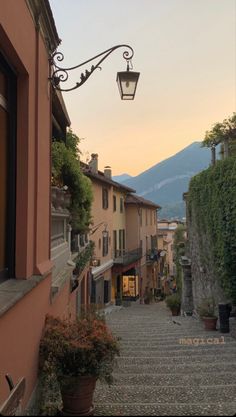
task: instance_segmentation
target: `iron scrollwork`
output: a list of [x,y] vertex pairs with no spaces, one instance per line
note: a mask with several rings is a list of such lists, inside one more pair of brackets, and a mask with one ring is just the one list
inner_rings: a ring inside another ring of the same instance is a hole
[[[50,61],[53,70],[52,75],[50,78],[53,86],[58,90],[66,92],[74,90],[82,86],[96,69],[102,69],[100,65],[112,52],[119,48],[127,48],[129,49],[123,52],[123,57],[127,62],[128,66],[132,59],[134,54],[133,48],[125,44],[120,44],[122,45],[117,45],[106,50],[84,62],[80,64],[73,67],[65,68],[62,67],[58,64],[64,60],[64,55],[60,52],[55,52],[50,59]],[[87,69],[81,73],[79,82],[77,82],[75,86],[67,89],[60,88],[60,82],[65,82],[68,80],[69,76],[68,72],[79,68],[85,65],[90,62],[99,58],[102,57],[96,64],[91,66],[89,70]]]

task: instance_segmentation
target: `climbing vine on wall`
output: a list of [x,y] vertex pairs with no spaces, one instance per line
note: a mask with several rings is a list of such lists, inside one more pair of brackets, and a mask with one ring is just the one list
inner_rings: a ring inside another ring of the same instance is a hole
[[214,165],[191,179],[188,196],[188,210],[190,223],[194,221],[196,224],[200,239],[201,257],[206,267],[207,259],[207,255],[211,250],[212,267],[226,294],[236,303],[236,159],[233,157],[218,162]]
[[68,187],[72,200],[70,211],[72,216],[71,223],[74,231],[82,232],[87,230],[91,221],[91,208],[93,196],[91,182],[81,171],[78,155],[79,138],[70,130],[67,133],[66,144],[62,141],[53,141],[52,146],[52,184],[60,187],[66,185]]

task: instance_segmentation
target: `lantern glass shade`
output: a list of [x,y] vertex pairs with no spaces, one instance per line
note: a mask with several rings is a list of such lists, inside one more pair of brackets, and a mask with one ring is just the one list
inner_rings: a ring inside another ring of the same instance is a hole
[[117,82],[120,94],[122,100],[133,100],[135,96],[138,81],[140,73],[131,71],[127,70],[129,71],[119,72],[117,74]]

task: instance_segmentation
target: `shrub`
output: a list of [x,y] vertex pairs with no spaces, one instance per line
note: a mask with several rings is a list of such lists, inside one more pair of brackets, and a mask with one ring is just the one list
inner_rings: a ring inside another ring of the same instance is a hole
[[47,316],[45,328],[40,344],[40,369],[47,373],[55,373],[58,377],[65,376],[71,376],[88,375],[103,379],[108,383],[112,383],[112,373],[116,355],[120,353],[118,339],[114,337],[108,328],[103,318],[90,313],[90,314],[74,321]]
[[166,303],[168,307],[168,308],[172,309],[173,308],[180,308],[181,306],[181,299],[179,294],[175,294],[168,296],[165,301],[167,302]]
[[197,311],[198,313],[201,318],[206,317],[215,317],[215,311],[216,307],[215,302],[213,298],[207,298],[202,301],[202,303],[198,306]]

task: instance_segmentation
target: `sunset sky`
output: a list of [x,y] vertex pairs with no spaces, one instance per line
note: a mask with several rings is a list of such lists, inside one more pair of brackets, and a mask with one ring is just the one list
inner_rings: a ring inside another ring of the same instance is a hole
[[[67,67],[76,65],[112,46],[125,43],[130,45],[134,48],[133,69],[141,73],[134,101],[121,101],[116,82],[116,73],[127,68],[122,55],[124,50],[118,48],[102,65],[102,71],[97,70],[85,84],[77,90],[63,94],[70,118],[72,130],[82,139],[81,146],[84,161],[93,153],[99,153],[99,169],[103,170],[106,165],[111,165],[113,175],[125,173],[136,175],[174,154],[195,141],[202,140],[206,130],[210,129],[213,123],[220,122],[236,111],[236,0],[50,0],[58,32],[62,42],[59,48],[65,55],[63,65]],[[67,85],[71,86],[79,79],[82,69],[73,74]]]

